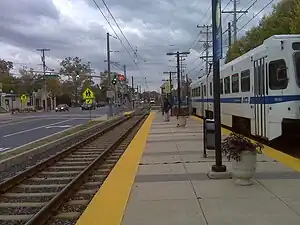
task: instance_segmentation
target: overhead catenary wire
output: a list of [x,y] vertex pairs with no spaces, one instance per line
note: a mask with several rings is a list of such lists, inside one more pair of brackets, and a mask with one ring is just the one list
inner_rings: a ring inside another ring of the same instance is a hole
[[[254,19],[269,6],[276,0],[270,0],[262,9],[255,14],[254,15],[251,19],[247,21],[244,25],[237,30],[237,34],[238,33],[244,29],[242,28],[244,28]],[[246,9],[248,10],[254,6],[254,4],[259,0],[254,0],[254,2]],[[238,20],[244,15],[245,14],[241,15],[238,19]],[[228,36],[225,40],[226,41],[228,40]],[[249,4],[251,2],[250,0]]]
[[[237,33],[238,33],[246,26],[255,18],[263,11],[271,4],[276,0],[272,0],[268,3],[258,12],[245,24],[240,28],[238,29]],[[252,0],[248,2],[248,4],[251,3],[251,5],[245,10],[248,10],[252,8],[258,0]],[[237,21],[241,19],[245,14],[243,14],[238,17]],[[222,33],[223,36],[227,31],[227,30]],[[228,40],[228,36],[225,40],[226,41]],[[197,58],[198,61],[201,58]]]
[[276,0],[270,0],[272,1],[268,1],[270,2],[266,4],[260,11],[255,14],[254,15],[249,21],[240,28],[238,29],[238,33],[239,32],[246,26],[257,16],[269,6]]
[[141,76],[143,76],[141,71],[139,67],[132,56],[129,52],[128,50],[121,39],[120,38],[105,15],[104,14],[100,7],[96,1],[97,0],[92,0],[96,6],[97,8],[105,19],[110,27],[114,33],[117,39],[118,39],[125,50],[126,52],[129,56],[135,65],[139,72]]
[[[123,32],[118,23],[111,12],[107,4],[104,0],[102,0],[103,3],[109,13],[116,25],[119,30],[129,46],[132,50],[134,52],[135,52],[134,48],[132,46]],[[144,61],[145,61],[141,56],[139,57]],[[136,53],[137,57],[139,54]]]

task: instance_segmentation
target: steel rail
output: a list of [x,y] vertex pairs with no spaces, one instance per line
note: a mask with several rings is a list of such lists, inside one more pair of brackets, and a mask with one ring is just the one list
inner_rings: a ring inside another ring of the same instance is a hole
[[102,153],[87,167],[79,174],[65,187],[54,197],[37,213],[24,225],[42,225],[46,223],[51,217],[73,194],[86,180],[94,170],[99,164],[103,163],[109,154],[119,146],[124,140],[132,131],[143,119],[147,115],[144,114],[132,125],[128,128],[124,134],[120,137]]
[[23,181],[31,177],[38,172],[39,172],[68,155],[83,145],[106,133],[114,128],[119,125],[133,117],[123,117],[118,120],[114,123],[104,128],[98,132],[84,139],[78,143],[76,143],[59,152],[53,156],[44,160],[37,164],[12,177],[0,183],[0,195],[6,192],[10,189],[14,187]]

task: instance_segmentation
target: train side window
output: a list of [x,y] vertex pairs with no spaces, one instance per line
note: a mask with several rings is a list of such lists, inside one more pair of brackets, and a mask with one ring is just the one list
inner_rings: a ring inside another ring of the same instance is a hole
[[206,85],[204,85],[204,96],[206,96]]
[[235,74],[234,74],[230,77],[232,77],[231,82],[232,80],[232,93],[238,93],[239,91],[239,74],[237,73]]
[[248,69],[241,72],[241,91],[244,92],[249,92],[250,90],[250,70]]
[[220,94],[223,94],[223,79],[220,79]]
[[198,87],[197,94],[197,96],[200,96],[200,87]]
[[225,94],[229,94],[230,92],[230,77],[226,77],[225,79],[224,77],[224,90]]
[[287,88],[288,83],[287,72],[286,64],[284,60],[282,59],[280,60],[273,61],[269,63],[269,86],[271,90],[279,90]]
[[210,96],[212,96],[213,91],[212,82],[210,82]]
[[192,92],[192,97],[195,97],[195,89],[193,87]]

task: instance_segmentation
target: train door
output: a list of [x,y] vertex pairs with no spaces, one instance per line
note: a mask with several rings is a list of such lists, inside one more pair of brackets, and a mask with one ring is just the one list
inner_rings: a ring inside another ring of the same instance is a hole
[[200,102],[201,106],[200,107],[201,111],[201,115],[204,116],[205,116],[205,101],[204,103],[205,99],[204,92],[204,87],[202,82],[201,85],[200,93],[201,99],[201,104]]
[[264,64],[265,66],[265,57],[255,60],[253,65],[254,67],[254,102],[253,100],[254,106],[254,115],[255,121],[254,125],[255,131],[255,135],[263,138],[267,137],[267,111],[266,98],[267,90],[266,86],[267,82],[267,78],[265,69]]

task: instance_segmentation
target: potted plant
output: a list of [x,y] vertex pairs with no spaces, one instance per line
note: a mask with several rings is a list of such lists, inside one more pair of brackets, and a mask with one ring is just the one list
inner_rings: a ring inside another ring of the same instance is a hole
[[263,146],[261,143],[256,142],[252,142],[247,138],[240,134],[232,133],[222,141],[221,146],[221,150],[223,154],[227,157],[229,161],[233,160],[232,163],[232,177],[234,180],[235,184],[244,186],[254,184],[251,180],[255,172],[256,168],[256,159],[257,153],[261,155]]

